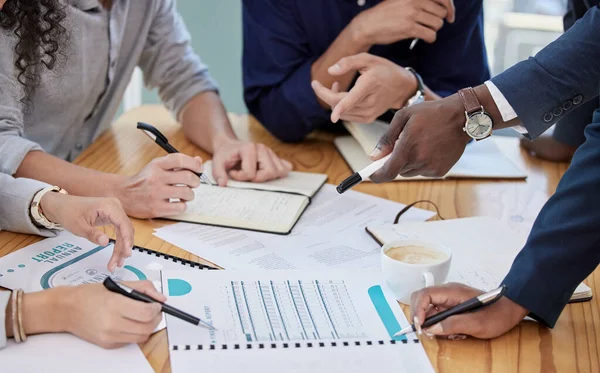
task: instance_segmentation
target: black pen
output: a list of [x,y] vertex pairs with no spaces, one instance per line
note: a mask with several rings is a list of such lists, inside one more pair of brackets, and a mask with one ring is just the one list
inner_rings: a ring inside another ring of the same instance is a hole
[[[456,315],[474,311],[493,304],[503,296],[506,290],[506,286],[502,285],[501,287],[479,296],[468,300],[447,310],[434,315],[426,319],[420,328],[427,328],[436,324],[444,320],[449,317]],[[393,338],[417,331],[416,325],[412,324],[393,335]]]
[[160,302],[143,293],[137,291],[113,280],[108,276],[103,282],[103,284],[109,291],[123,295],[131,299],[148,303],[161,303],[162,311],[168,314],[198,326],[201,324],[212,330],[216,330],[216,328],[210,324],[200,319],[165,303]]
[[[149,124],[141,122],[137,122],[137,128],[141,130],[151,139],[158,145],[168,153],[171,154],[176,153],[180,152],[170,144],[169,145],[168,139],[157,129],[153,126]],[[203,173],[197,173],[193,172],[206,184],[213,185],[212,181]]]

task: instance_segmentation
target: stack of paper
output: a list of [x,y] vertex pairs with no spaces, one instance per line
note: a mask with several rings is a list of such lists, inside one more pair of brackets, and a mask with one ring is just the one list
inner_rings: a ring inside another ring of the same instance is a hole
[[[154,235],[166,241],[227,269],[253,269],[262,270],[285,269],[302,269],[357,268],[379,266],[379,245],[372,240],[364,230],[367,225],[391,223],[397,214],[405,205],[366,194],[350,191],[342,195],[338,194],[333,185],[325,185],[315,197],[289,237],[226,228],[180,223],[157,229]],[[424,221],[435,215],[433,212],[412,208],[403,216],[402,221]]]
[[106,350],[68,334],[47,334],[28,337],[27,342],[19,344],[9,341],[8,346],[0,351],[0,370],[7,373],[14,372],[75,373],[97,373],[120,372],[153,373],[153,369],[138,346],[134,344],[125,346],[121,348],[112,350]]

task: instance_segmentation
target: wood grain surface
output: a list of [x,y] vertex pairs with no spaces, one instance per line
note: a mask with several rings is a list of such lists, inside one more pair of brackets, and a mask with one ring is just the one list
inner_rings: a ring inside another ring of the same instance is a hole
[[[502,337],[489,341],[469,339],[462,341],[432,340],[424,339],[423,344],[437,372],[529,372],[600,372],[600,298],[594,297],[593,301],[569,305],[564,311],[555,328],[551,330],[528,321]],[[477,216],[493,216],[513,224],[532,221],[554,190],[567,165],[547,163],[533,158],[521,151],[516,138],[503,138],[496,140],[504,152],[516,163],[528,171],[528,181],[485,181],[461,180],[395,182],[381,185],[365,183],[358,186],[356,190],[407,204],[420,199],[428,199],[435,202],[445,218]],[[100,136],[75,162],[80,165],[107,172],[133,175],[154,158],[165,155],[164,151],[154,144],[135,127],[136,121],[145,121],[157,126],[177,149],[189,155],[198,155],[208,160],[208,155],[187,141],[175,120],[161,106],[145,106],[124,114],[109,131]],[[292,162],[296,170],[329,174],[329,183],[337,184],[350,174],[350,170],[332,143],[333,135],[318,132],[301,144],[283,144],[271,136],[252,117],[230,115],[238,136],[268,145],[280,156]],[[172,223],[164,220],[134,220],[136,244],[169,254],[200,262],[205,262],[200,258],[152,236],[153,229]],[[157,332],[147,343],[140,346],[156,372],[170,372],[166,331]],[[0,231],[0,257],[37,241],[36,237]],[[594,289],[600,289],[600,274],[597,269],[586,281]]]

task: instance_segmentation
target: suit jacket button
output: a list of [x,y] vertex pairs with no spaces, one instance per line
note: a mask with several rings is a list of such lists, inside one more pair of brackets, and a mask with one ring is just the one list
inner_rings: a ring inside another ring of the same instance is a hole
[[554,117],[554,115],[550,112],[549,112],[545,114],[543,118],[544,122],[548,123],[552,121]]
[[563,103],[562,108],[566,111],[571,109],[573,105],[573,102],[569,100]]
[[583,96],[581,95],[576,95],[573,99],[573,101],[572,99],[574,105],[576,105],[580,104],[583,100]]
[[554,116],[557,117],[561,115],[562,115],[563,111],[563,110],[561,106],[557,106],[553,111]]

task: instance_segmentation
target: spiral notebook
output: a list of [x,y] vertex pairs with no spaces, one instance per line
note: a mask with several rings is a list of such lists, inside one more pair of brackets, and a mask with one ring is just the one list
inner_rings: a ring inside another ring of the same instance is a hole
[[[10,289],[22,288],[26,292],[33,292],[58,286],[73,286],[90,283],[101,283],[108,275],[119,280],[151,280],[160,291],[161,287],[160,269],[184,269],[205,270],[214,268],[137,246],[133,248],[132,256],[126,260],[124,267],[110,274],[106,267],[113,250],[113,242],[107,246],[99,246],[83,238],[78,237],[68,232],[62,232],[58,236],[40,241],[0,258],[0,286]],[[107,372],[114,371],[151,372],[152,368],[137,345],[129,345],[116,350],[105,350],[69,334],[61,333],[31,336],[26,343],[9,346],[0,352],[0,371],[15,372],[39,371],[50,372]],[[163,321],[156,330],[163,329],[165,325]]]
[[123,268],[117,268],[111,275],[106,266],[113,251],[113,242],[106,246],[99,246],[85,239],[74,235],[68,232],[63,232],[57,236],[40,241],[0,258],[0,286],[10,289],[22,288],[26,292],[38,291],[58,286],[73,286],[90,283],[101,283],[108,275],[117,280],[131,281],[140,280],[148,280],[153,281],[159,290],[161,286],[160,270],[171,269],[192,268],[204,270],[213,268],[197,263],[137,246],[133,248],[132,256],[126,260]]
[[392,335],[409,324],[398,304],[385,288],[379,269],[365,269],[358,271],[262,271],[162,271],[162,279],[166,286],[163,290],[172,306],[187,310],[212,324],[217,330],[194,327],[176,318],[167,316],[167,330],[172,371],[176,373],[193,371],[201,366],[203,371],[275,372],[362,372],[394,369],[403,372],[434,372],[423,348],[414,334],[398,337]]

